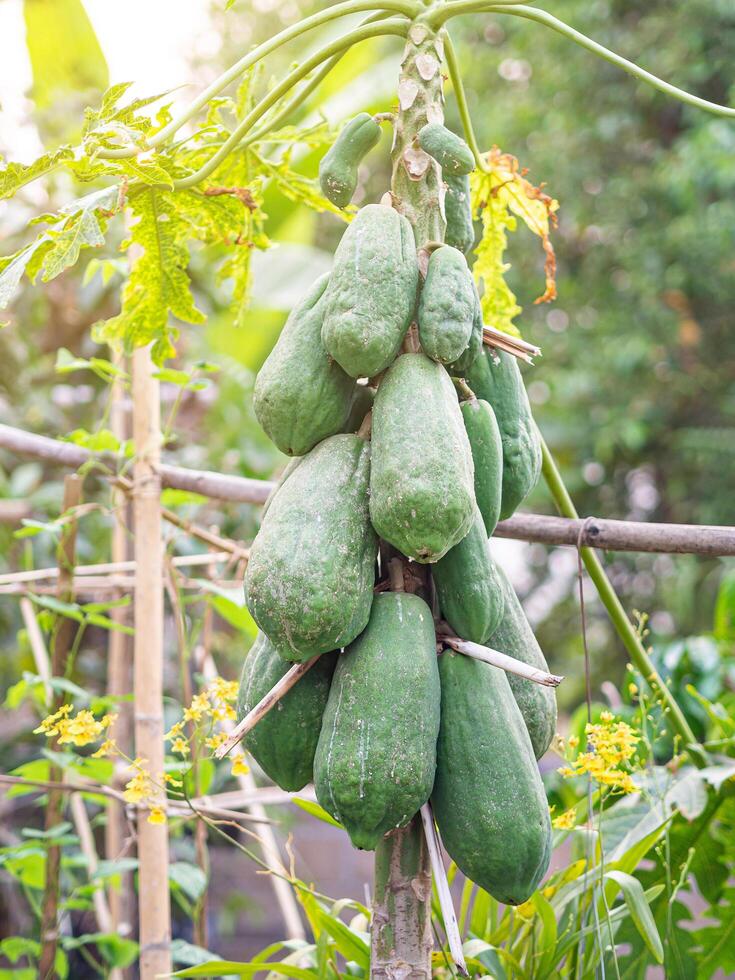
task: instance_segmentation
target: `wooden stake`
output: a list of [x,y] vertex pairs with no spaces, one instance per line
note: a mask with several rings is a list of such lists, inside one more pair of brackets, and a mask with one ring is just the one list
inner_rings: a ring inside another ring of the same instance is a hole
[[441,855],[441,846],[438,831],[435,825],[431,805],[428,801],[422,808],[420,812],[432,869],[446,934],[451,954],[456,967],[463,976],[469,976],[463,951],[462,943],[445,867]]
[[[118,630],[110,630],[108,637],[107,693],[117,700],[132,692],[133,643],[130,635]],[[135,563],[132,559],[132,541],[128,531],[133,516],[128,495],[118,488],[113,488],[113,526],[111,540],[111,566],[116,570],[135,570]],[[110,884],[108,890],[110,930],[124,937],[133,934],[135,910],[134,881],[132,871],[121,872],[119,885]],[[105,828],[105,854],[108,861],[115,862],[127,850],[129,831],[124,804],[111,799],[107,807],[107,818]],[[110,421],[111,431],[122,443],[130,437],[130,429],[123,378],[117,377],[112,382]],[[114,737],[121,749],[129,755],[133,749],[133,720],[132,703],[118,700],[116,707],[118,716],[114,726]],[[110,618],[119,625],[130,626],[132,610],[128,607],[112,607],[109,611]],[[125,370],[125,359],[121,352],[114,350],[112,356],[113,364]],[[116,599],[124,594],[122,589],[118,589]],[[75,574],[80,575],[79,567]]]
[[541,670],[491,648],[453,636],[445,636],[439,632],[438,639],[456,651],[472,658],[487,663],[540,685],[555,688],[564,680],[563,676],[555,675]]
[[[133,433],[135,452],[133,501],[134,505],[136,581],[134,656],[134,723],[136,756],[143,758],[157,786],[164,768],[163,669],[163,558],[160,497],[161,481],[158,471],[160,455],[160,408],[158,383],[154,376],[149,348],[138,348],[132,356],[133,393]],[[138,821],[140,975],[142,980],[153,980],[158,975],[171,973],[171,936],[168,867],[169,866],[167,825],[150,824],[143,810]],[[156,801],[166,806],[162,790],[156,788]]]
[[[39,960],[39,976],[44,979],[55,975],[55,961],[58,943],[58,912],[61,848],[57,845],[48,846],[46,854],[45,882],[41,916],[41,952]],[[57,554],[59,567],[57,596],[61,602],[73,602],[73,584],[76,537],[76,521],[73,517],[64,527]],[[58,617],[55,624],[50,669],[50,677],[61,677],[66,673],[67,660],[78,624],[67,617]],[[64,807],[64,794],[57,790],[49,790],[45,815],[45,831],[50,831],[60,823]],[[80,504],[82,481],[77,475],[67,475],[64,480],[63,509],[64,514]],[[63,702],[63,695],[57,694],[51,698],[51,711],[57,710]],[[50,769],[51,779],[61,779],[64,773],[53,764]],[[58,748],[58,743],[54,740],[50,748]]]
[[252,730],[255,726],[278,702],[318,660],[318,655],[306,661],[294,664],[272,688],[235,727],[227,739],[215,751],[216,758],[221,759]]

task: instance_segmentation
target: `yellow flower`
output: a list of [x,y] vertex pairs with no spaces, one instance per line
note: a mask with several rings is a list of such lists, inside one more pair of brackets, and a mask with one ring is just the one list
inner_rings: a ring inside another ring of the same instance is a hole
[[543,898],[550,899],[556,894],[559,886],[551,885],[544,888],[542,891]]
[[117,751],[117,746],[114,740],[106,739],[98,749],[92,754],[92,758],[101,758],[113,754]]
[[634,683],[630,683],[628,686],[628,690],[631,696],[637,695],[638,691],[638,686]]
[[170,741],[180,736],[183,732],[184,726],[183,722],[177,722],[164,737],[165,741]]
[[570,809],[556,817],[552,822],[553,826],[557,829],[561,829],[565,830],[574,828],[576,824],[576,813],[574,809]]
[[250,772],[249,766],[245,763],[244,756],[240,755],[234,759],[231,771],[232,776],[236,776],[245,775]]
[[205,738],[205,746],[210,749],[215,750],[225,741],[227,740],[227,734],[224,732],[219,732]]
[[150,773],[144,767],[145,760],[138,758],[131,765],[135,772],[131,779],[127,782],[123,795],[126,801],[130,803],[138,803],[142,802],[150,797],[153,789]]
[[58,734],[58,721],[64,718],[73,711],[73,706],[69,704],[64,704],[56,712],[47,716],[33,732],[34,734],[38,734],[42,733],[51,736]]
[[611,722],[614,718],[614,716],[611,712],[607,711],[603,711],[600,716],[601,721],[605,723]]
[[191,705],[184,712],[184,720],[198,722],[203,716],[211,711],[211,706],[208,694],[206,691],[196,695],[192,699]]
[[162,806],[153,806],[147,818],[148,823],[156,825],[165,825],[167,821],[166,813]]
[[237,699],[239,686],[237,681],[228,681],[218,676],[209,686],[209,690],[215,699],[222,701],[234,701]]
[[528,900],[517,907],[516,911],[524,920],[529,920],[535,915],[535,907],[532,900]]
[[169,773],[161,773],[161,781],[167,784],[179,787],[182,785],[182,781],[180,777],[176,775]]
[[177,737],[173,742],[171,746],[172,751],[179,754],[186,755],[190,753],[190,748],[186,739],[182,737]]
[[615,720],[613,715],[606,711],[601,714],[600,724],[587,724],[586,731],[590,751],[579,754],[571,767],[565,767],[558,771],[565,777],[579,776],[585,773],[602,786],[609,786],[613,791],[627,793],[635,792],[636,788],[630,774],[631,760],[635,753],[640,737],[633,729],[624,722]]
[[568,740],[568,747],[574,751],[579,745],[579,737],[576,735],[571,735]]

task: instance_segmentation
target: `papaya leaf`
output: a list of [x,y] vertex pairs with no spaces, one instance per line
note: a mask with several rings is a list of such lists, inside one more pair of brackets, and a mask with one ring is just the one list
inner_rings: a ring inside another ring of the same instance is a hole
[[27,184],[52,171],[66,161],[73,159],[75,153],[70,146],[63,146],[45,153],[32,163],[27,165],[11,162],[5,163],[0,172],[0,200],[11,197],[20,189]]
[[541,240],[545,255],[545,291],[534,302],[543,304],[556,298],[556,260],[549,229],[555,225],[558,202],[528,180],[515,157],[501,152],[497,146],[485,154],[486,170],[474,170],[471,176],[471,205],[473,214],[482,220],[483,233],[475,252],[477,259],[474,268],[474,274],[483,291],[481,299],[484,320],[489,325],[506,332],[519,335],[513,321],[522,311],[505,279],[505,275],[511,266],[503,260],[507,245],[507,232],[516,231],[518,217]]

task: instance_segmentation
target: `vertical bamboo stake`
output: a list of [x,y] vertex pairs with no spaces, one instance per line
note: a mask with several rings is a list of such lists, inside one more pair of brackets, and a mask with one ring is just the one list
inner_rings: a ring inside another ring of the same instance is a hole
[[[162,546],[159,463],[160,459],[160,408],[158,383],[153,376],[153,367],[149,348],[138,348],[133,355],[133,436],[135,445],[134,488],[135,555],[134,718],[136,756],[143,758],[157,786],[164,768],[163,669],[163,550]],[[138,822],[140,980],[153,980],[158,975],[171,973],[171,937],[168,871],[168,826],[148,823],[145,810],[140,810]],[[163,805],[163,790],[157,789]]]
[[[375,882],[371,938],[371,978],[400,978],[404,980],[430,980],[432,974],[431,877],[429,854],[420,816],[416,815],[408,826],[385,836],[376,849],[375,864]],[[429,242],[443,241],[445,230],[443,207],[443,186],[438,165],[417,145],[416,137],[423,124],[443,121],[441,62],[443,55],[442,40],[418,21],[411,26],[402,62],[398,87],[399,111],[395,120],[391,193],[393,207],[406,216],[413,226],[420,260]],[[392,588],[402,588],[402,569],[390,563]]]
[[[58,942],[58,910],[61,851],[60,846],[54,845],[47,849],[45,882],[41,918],[41,953],[39,963],[39,976],[44,979],[53,976]],[[72,519],[65,525],[58,548],[59,574],[57,582],[57,597],[64,602],[72,602],[76,538],[76,520]],[[67,617],[59,617],[54,634],[50,673],[51,677],[59,677],[65,673],[68,656],[78,624]],[[49,831],[60,823],[64,807],[64,795],[61,790],[49,790],[45,816],[45,830]],[[80,503],[82,481],[77,475],[67,475],[64,481],[63,514]],[[50,708],[53,713],[63,704],[63,696],[52,696]],[[50,779],[59,782],[64,775],[57,767],[51,766]]]
[[[110,630],[108,638],[108,660],[107,693],[116,699],[130,694],[132,687],[132,638],[122,631]],[[120,877],[119,887],[109,886],[108,898],[112,930],[122,936],[129,936],[133,930],[134,900],[133,877],[132,872],[123,872]],[[128,561],[133,555],[128,532],[130,508],[126,493],[120,489],[113,489],[114,522],[111,539],[111,559],[114,563]],[[109,799],[105,832],[105,854],[109,861],[116,861],[124,851],[128,830],[123,805],[116,800]],[[117,377],[112,381],[110,423],[112,432],[122,442],[129,438],[129,422],[125,404],[125,389],[123,380]],[[114,737],[121,749],[128,754],[132,751],[132,704],[120,701],[116,708],[118,716],[115,724]],[[128,625],[131,618],[129,608],[112,608],[109,613],[111,620],[121,625]],[[126,358],[115,348],[112,353],[113,364],[123,370]]]

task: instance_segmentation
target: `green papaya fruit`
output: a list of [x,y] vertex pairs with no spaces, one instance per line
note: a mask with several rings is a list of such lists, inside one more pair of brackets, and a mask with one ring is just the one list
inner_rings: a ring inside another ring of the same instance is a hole
[[261,519],[264,518],[275,496],[281,487],[286,481],[291,474],[301,462],[304,457],[292,457],[288,462],[276,480],[273,488],[270,492],[264,503]]
[[455,176],[444,172],[442,176],[446,187],[444,203],[446,223],[445,243],[458,249],[465,254],[470,251],[474,243],[475,237],[471,206],[471,197],[469,176],[465,175]]
[[432,576],[444,618],[460,638],[484,645],[499,623],[503,612],[504,596],[497,566],[491,554],[482,516],[477,508],[472,526],[465,537],[432,566]]
[[325,296],[326,309],[322,329],[322,340],[327,351],[352,378],[373,377],[388,367],[396,357],[414,314],[418,282],[418,267],[413,230],[408,220],[390,207],[372,204],[361,209],[344,234],[335,252],[334,264]]
[[322,192],[326,198],[338,207],[345,208],[351,201],[357,185],[359,165],[366,154],[379,142],[381,133],[379,123],[368,113],[362,112],[346,123],[341,130],[336,140],[322,159],[319,166],[319,179]]
[[344,432],[356,432],[362,424],[368,412],[372,410],[375,394],[375,389],[367,385],[359,384],[355,384],[355,391],[352,404],[349,415],[344,427]]
[[437,771],[431,801],[437,823],[446,851],[464,874],[500,902],[516,906],[526,901],[538,886],[548,867],[551,851],[551,829],[548,804],[526,728],[503,670],[473,659],[446,651],[438,658],[441,683],[441,724],[437,747]]
[[314,761],[314,782],[319,803],[345,826],[355,847],[373,850],[385,833],[406,824],[427,800],[434,782],[436,743],[439,727],[440,692],[433,618],[429,607],[418,596],[401,593],[385,593],[376,595],[367,628],[339,657],[332,683]]
[[[515,591],[502,569],[498,567],[498,574],[504,598],[502,619],[486,643],[489,647],[544,671],[548,671],[548,665]],[[536,758],[540,759],[548,749],[556,733],[557,715],[556,697],[553,688],[542,686],[513,674],[508,674],[509,683],[527,727]]]
[[421,290],[417,314],[418,329],[422,350],[431,358],[445,364],[456,361],[467,348],[471,339],[475,311],[476,291],[473,278],[463,254],[455,248],[445,245],[432,252],[429,259],[426,278]]
[[503,447],[503,461],[501,519],[506,519],[511,516],[537,483],[541,468],[541,446],[525,388],[516,358],[506,352],[486,350],[471,366],[467,375],[467,381],[477,397],[486,400],[493,408],[500,431]]
[[383,377],[375,398],[372,419],[372,460],[370,484],[370,516],[377,533],[405,555],[423,563],[436,561],[463,538],[471,526],[475,507],[472,456],[453,384],[443,366],[420,353],[408,353],[400,356]]
[[474,466],[474,485],[477,504],[483,519],[487,537],[492,535],[499,520],[502,492],[503,455],[501,435],[492,407],[483,399],[473,398],[462,402],[460,406],[472,453]]
[[328,273],[320,278],[292,311],[274,347],[258,373],[254,388],[253,403],[256,416],[263,429],[282,452],[292,456],[302,455],[323,439],[340,431],[347,420],[354,393],[354,381],[327,354],[321,340],[322,322],[325,308],[324,295],[329,279]]
[[475,161],[471,150],[464,140],[440,123],[427,123],[418,131],[418,141],[422,149],[438,162],[442,170],[442,174],[461,175],[467,175],[474,169]]
[[305,457],[276,494],[253,542],[244,581],[246,603],[255,621],[285,659],[299,661],[348,645],[362,630],[368,621],[372,601],[377,541],[369,520],[367,497],[370,465],[370,444],[356,435],[338,434],[323,441]]
[[[243,746],[252,755],[263,770],[279,787],[287,791],[298,791],[313,779],[313,761],[331,681],[337,658],[336,651],[324,654],[256,725],[243,739]],[[285,674],[291,665],[282,658],[265,635],[260,632],[245,659],[241,674],[237,706],[238,720],[244,718]]]
[[459,377],[466,377],[471,366],[483,351],[483,322],[480,301],[475,286],[475,304],[473,317],[472,330],[468,346],[462,354],[453,362],[447,365],[447,369],[452,376]]

